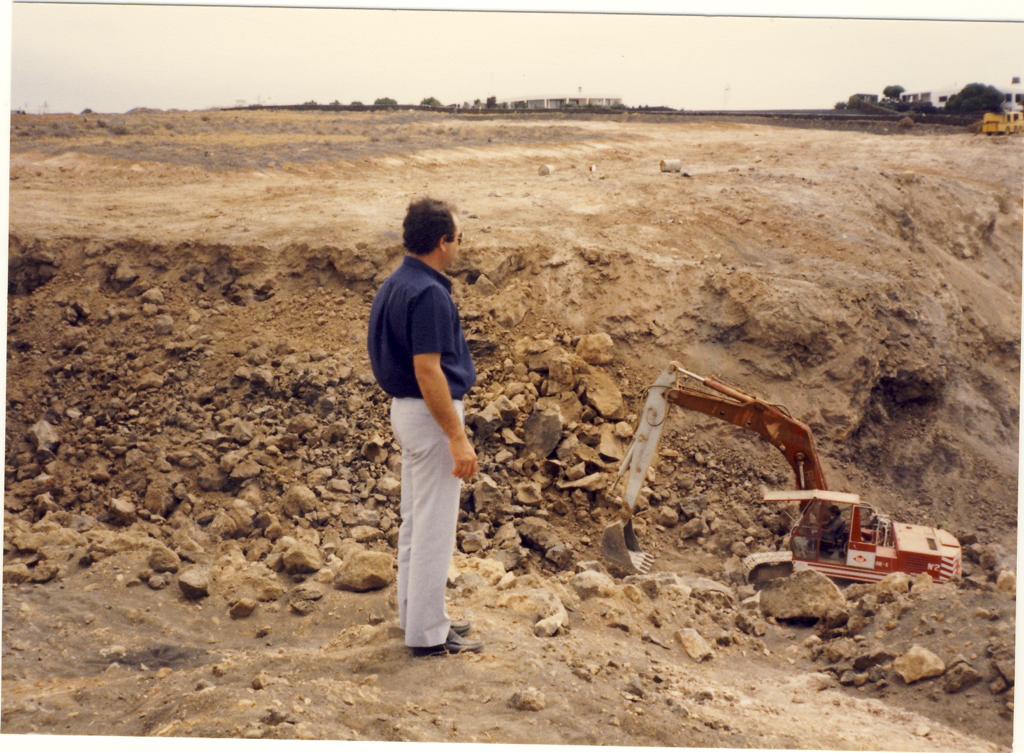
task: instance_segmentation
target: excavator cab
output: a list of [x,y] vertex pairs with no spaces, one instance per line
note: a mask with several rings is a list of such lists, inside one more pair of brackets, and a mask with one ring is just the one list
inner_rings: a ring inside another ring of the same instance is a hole
[[811,561],[822,559],[844,562],[849,545],[855,508],[849,504],[842,504],[831,500],[815,498],[802,505],[802,511],[798,523],[794,528],[791,535],[791,548],[796,559]]

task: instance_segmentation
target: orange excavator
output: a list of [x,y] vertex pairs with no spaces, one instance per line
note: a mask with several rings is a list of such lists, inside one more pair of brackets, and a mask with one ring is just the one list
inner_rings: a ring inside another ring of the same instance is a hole
[[[632,523],[639,495],[654,457],[670,405],[696,411],[757,433],[781,452],[794,472],[795,490],[766,492],[765,501],[794,507],[796,511],[786,549],[752,554],[743,561],[749,583],[760,584],[795,570],[813,569],[837,580],[876,582],[892,572],[925,573],[940,583],[961,577],[961,546],[955,537],[945,530],[893,521],[889,516],[861,501],[858,495],[829,490],[810,427],[791,416],[783,406],[771,404],[712,377],[702,377],[673,362],[651,386],[630,447],[620,467],[615,486],[624,481],[621,520],[605,529],[602,539],[602,553],[610,568],[620,574],[646,573],[653,567],[653,557],[641,549]],[[709,391],[677,384],[679,375],[699,383]]]

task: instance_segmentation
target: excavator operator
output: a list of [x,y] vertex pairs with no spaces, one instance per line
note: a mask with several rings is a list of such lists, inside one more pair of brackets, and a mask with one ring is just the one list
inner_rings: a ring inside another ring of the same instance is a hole
[[839,507],[835,505],[831,505],[828,510],[829,518],[823,527],[821,545],[822,554],[834,554],[840,556],[844,556],[849,534],[848,527]]

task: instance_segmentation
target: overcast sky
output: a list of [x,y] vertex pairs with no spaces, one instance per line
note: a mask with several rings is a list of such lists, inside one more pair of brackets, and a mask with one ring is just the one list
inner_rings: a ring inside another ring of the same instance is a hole
[[745,108],[826,108],[856,92],[880,93],[885,85],[899,83],[909,90],[960,87],[975,80],[999,85],[1024,72],[1024,24],[1014,23],[785,19],[319,9],[18,4],[12,8],[12,107],[38,112],[45,102],[49,112],[117,112],[140,106],[190,109],[246,103],[350,102],[388,96],[409,104],[431,95],[447,104],[494,96],[563,95],[619,96],[629,105],[666,105],[686,109]]

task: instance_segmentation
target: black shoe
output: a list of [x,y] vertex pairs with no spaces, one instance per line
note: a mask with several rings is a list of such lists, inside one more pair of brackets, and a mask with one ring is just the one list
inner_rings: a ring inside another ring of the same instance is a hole
[[422,647],[412,647],[412,653],[414,657],[421,657],[463,653],[464,652],[482,652],[483,645],[481,641],[464,638],[454,631],[450,629],[445,643],[434,646]]
[[465,636],[472,630],[472,626],[469,620],[452,620],[450,624],[451,630],[461,636]]

